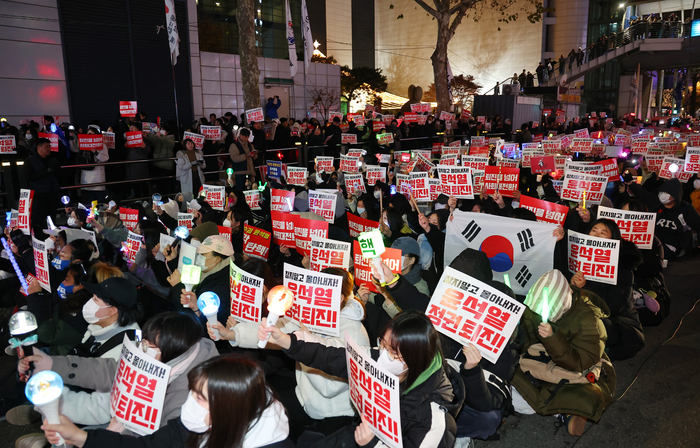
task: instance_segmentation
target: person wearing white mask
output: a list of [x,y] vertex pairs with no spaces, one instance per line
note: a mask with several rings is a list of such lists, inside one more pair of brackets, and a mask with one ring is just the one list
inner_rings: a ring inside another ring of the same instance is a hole
[[[87,372],[80,367],[84,358],[104,358],[116,363],[120,356],[125,335],[134,341],[137,330],[141,330],[137,322],[141,314],[141,308],[137,300],[137,291],[130,281],[121,277],[112,277],[98,284],[82,283],[83,288],[93,294],[92,298],[86,302],[82,310],[83,317],[89,325],[81,343],[67,356],[50,357],[37,349],[34,355],[23,358],[18,365],[18,371],[23,372],[28,370],[30,361],[34,363],[34,371],[53,370],[61,375],[65,385],[76,385],[93,389],[94,385],[90,383],[75,384],[75,378]],[[89,393],[72,391],[65,386],[59,405],[60,412],[79,424],[104,424],[110,421],[110,388]],[[30,446],[31,439],[27,438],[22,446]]]
[[417,290],[427,296],[430,296],[429,288],[427,283],[421,276],[420,252],[420,247],[417,241],[410,237],[400,237],[393,242],[390,247],[401,250],[402,254],[401,263],[401,275],[409,282],[416,287]]
[[[372,357],[383,371],[398,376],[400,391],[401,432],[404,446],[451,448],[455,441],[456,426],[454,418],[464,402],[463,382],[452,368],[444,364],[438,333],[429,319],[422,311],[408,310],[400,313],[387,324],[379,339],[379,348],[367,349],[367,355]],[[308,340],[304,330],[285,335],[278,327],[268,327],[264,318],[258,329],[258,338],[262,340],[269,336],[268,344],[273,343],[282,348],[284,352],[294,360],[340,378],[349,378],[344,347],[335,347]],[[363,422],[354,429],[354,440],[358,447],[378,447],[383,445],[370,429],[367,423]]]
[[151,435],[138,439],[103,429],[85,431],[77,428],[69,419],[62,415],[60,424],[52,425],[45,423],[42,427],[51,443],[59,442],[59,433],[69,445],[88,448],[106,448],[132,446],[147,448],[169,447],[182,448],[191,446],[205,448],[293,448],[293,444],[288,440],[289,426],[286,413],[276,394],[266,382],[264,372],[257,362],[233,355],[213,358],[202,363],[190,371],[187,376],[189,387],[187,399],[181,407],[180,417],[164,422],[162,427]]
[[67,220],[67,225],[72,228],[82,228],[86,225],[88,214],[88,210],[82,209],[74,209],[71,213]]
[[700,232],[700,216],[695,208],[690,203],[683,201],[683,188],[679,180],[674,178],[661,185],[657,190],[650,192],[645,190],[642,186],[632,182],[627,182],[628,187],[634,196],[647,205],[650,211],[657,210],[657,215],[655,233],[664,246],[664,257],[668,260],[673,260],[689,253],[694,248],[692,231]]

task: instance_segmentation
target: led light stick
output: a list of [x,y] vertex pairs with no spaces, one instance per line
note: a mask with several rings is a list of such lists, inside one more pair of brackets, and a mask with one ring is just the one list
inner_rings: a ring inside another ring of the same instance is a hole
[[66,195],[65,195],[61,198],[61,202],[66,206],[68,206],[70,202],[70,197]]
[[547,322],[549,318],[549,294],[548,287],[544,287],[543,290],[543,298],[541,315],[543,324],[544,323],[548,323]]
[[6,211],[6,221],[5,226],[11,228],[12,215],[12,211]]
[[[46,418],[49,424],[60,424],[58,406],[63,389],[63,381],[60,375],[53,371],[48,370],[37,373],[29,379],[25,388],[25,395],[41,412]],[[54,446],[65,446],[65,440],[59,435],[59,444]]]
[[674,176],[675,179],[675,173],[678,172],[679,168],[679,167],[676,163],[673,163],[669,166],[669,170]]
[[504,273],[503,275],[505,285],[512,289],[508,273]]
[[162,195],[158,193],[154,193],[152,196],[152,203],[158,206],[163,206]]
[[220,299],[216,293],[208,291],[201,294],[197,301],[197,305],[201,313],[206,316],[215,336],[214,340],[218,341],[220,338],[218,331],[212,326],[217,323],[217,315],[220,305]]
[[587,193],[585,189],[582,193],[582,209],[585,210],[586,208],[586,199]]
[[[24,357],[33,355],[33,350],[32,346],[38,342],[38,336],[36,332],[38,325],[36,318],[30,311],[19,311],[10,318],[9,325],[10,333],[12,337],[8,341],[11,347],[17,350],[17,354],[20,359]],[[29,363],[29,371],[25,373],[29,376],[34,367],[33,362]]]
[[[269,313],[267,319],[267,327],[274,327],[279,317],[283,315],[292,307],[294,300],[294,294],[290,289],[283,285],[278,285],[271,289],[268,294],[268,306],[267,306]],[[266,347],[267,342],[269,338],[269,333],[266,338],[258,341],[258,347],[262,349]]]
[[181,275],[181,281],[185,286],[186,291],[190,292],[195,284],[196,285],[200,282],[201,272],[201,267],[193,265],[183,265],[183,271]]
[[358,239],[363,257],[372,260],[379,273],[381,282],[386,284],[386,280],[382,266],[381,254],[385,252],[385,248],[382,235],[380,229],[373,229],[373,230],[359,234]]
[[226,171],[228,178],[229,183],[233,182],[232,181],[233,168],[232,170],[232,168],[228,168]]
[[14,270],[22,286],[26,293],[28,290],[28,285],[26,279],[21,270],[16,260],[8,242],[6,237],[0,239],[5,250],[10,260]]
[[99,201],[96,200],[92,201],[92,206],[89,213],[88,218],[93,219],[95,218],[98,212],[97,211],[97,206],[98,202]]

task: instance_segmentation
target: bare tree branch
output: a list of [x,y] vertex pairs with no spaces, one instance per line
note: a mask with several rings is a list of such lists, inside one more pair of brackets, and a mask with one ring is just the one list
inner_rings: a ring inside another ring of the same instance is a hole
[[[435,17],[437,17],[437,11],[429,6],[429,5],[422,0],[413,0],[419,5],[427,12],[431,15]],[[434,0],[437,1],[439,0]]]

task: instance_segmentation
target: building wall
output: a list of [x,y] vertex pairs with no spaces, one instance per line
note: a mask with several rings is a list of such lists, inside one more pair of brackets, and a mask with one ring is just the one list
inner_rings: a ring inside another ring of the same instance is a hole
[[555,11],[548,15],[557,19],[553,29],[554,57],[557,62],[560,55],[567,57],[570,51],[581,47],[585,48],[587,44],[589,6],[589,0],[559,0],[554,3]]
[[352,46],[353,38],[352,1],[342,0],[326,0],[326,35],[327,43],[326,47],[319,50],[327,56],[333,56],[338,61],[339,65],[346,65],[352,68],[353,64]]
[[[200,52],[201,73],[202,107],[203,117],[213,113],[220,116],[229,111],[238,116],[244,112],[244,106],[242,88],[242,78],[243,74],[240,67],[240,59],[238,55]],[[290,88],[290,116],[300,120],[307,116],[307,112],[310,106],[308,102],[309,95],[308,91],[316,87],[333,89],[340,93],[340,66],[336,65],[312,63],[306,78],[307,94],[305,100],[304,87],[303,61],[298,72],[294,79],[294,85],[283,85]],[[265,104],[265,78],[289,78],[289,62],[285,59],[259,58],[258,63],[260,70],[260,84],[261,104]]]
[[[542,58],[542,23],[531,24],[522,14],[519,20],[505,25],[497,23],[500,14],[486,12],[477,23],[471,18],[465,18],[450,43],[448,54],[453,74],[471,74],[482,87],[481,93],[491,89],[494,85],[524,68],[533,72]],[[437,23],[411,1],[406,7],[395,5],[394,9],[389,9],[394,0],[377,0],[375,5],[376,65],[388,76],[389,92],[406,97],[409,84],[421,85],[425,92],[434,80],[430,58],[437,39]],[[396,19],[402,13],[404,19]],[[497,31],[500,24],[501,31]]]
[[2,2],[0,20],[0,54],[6,55],[7,59],[0,67],[0,115],[14,125],[18,125],[22,118],[31,118],[38,122],[43,115],[59,116],[59,122],[70,121],[68,100],[58,8],[56,0],[17,0]]

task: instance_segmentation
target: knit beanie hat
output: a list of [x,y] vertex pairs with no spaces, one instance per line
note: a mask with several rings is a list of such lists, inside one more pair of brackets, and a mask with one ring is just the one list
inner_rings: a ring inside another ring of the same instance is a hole
[[[572,302],[572,291],[566,278],[559,270],[554,269],[542,275],[535,283],[528,293],[524,303],[534,312],[542,316],[544,313],[549,315],[549,321],[556,322],[571,308]],[[543,293],[544,287],[548,288],[548,299],[546,301]]]

